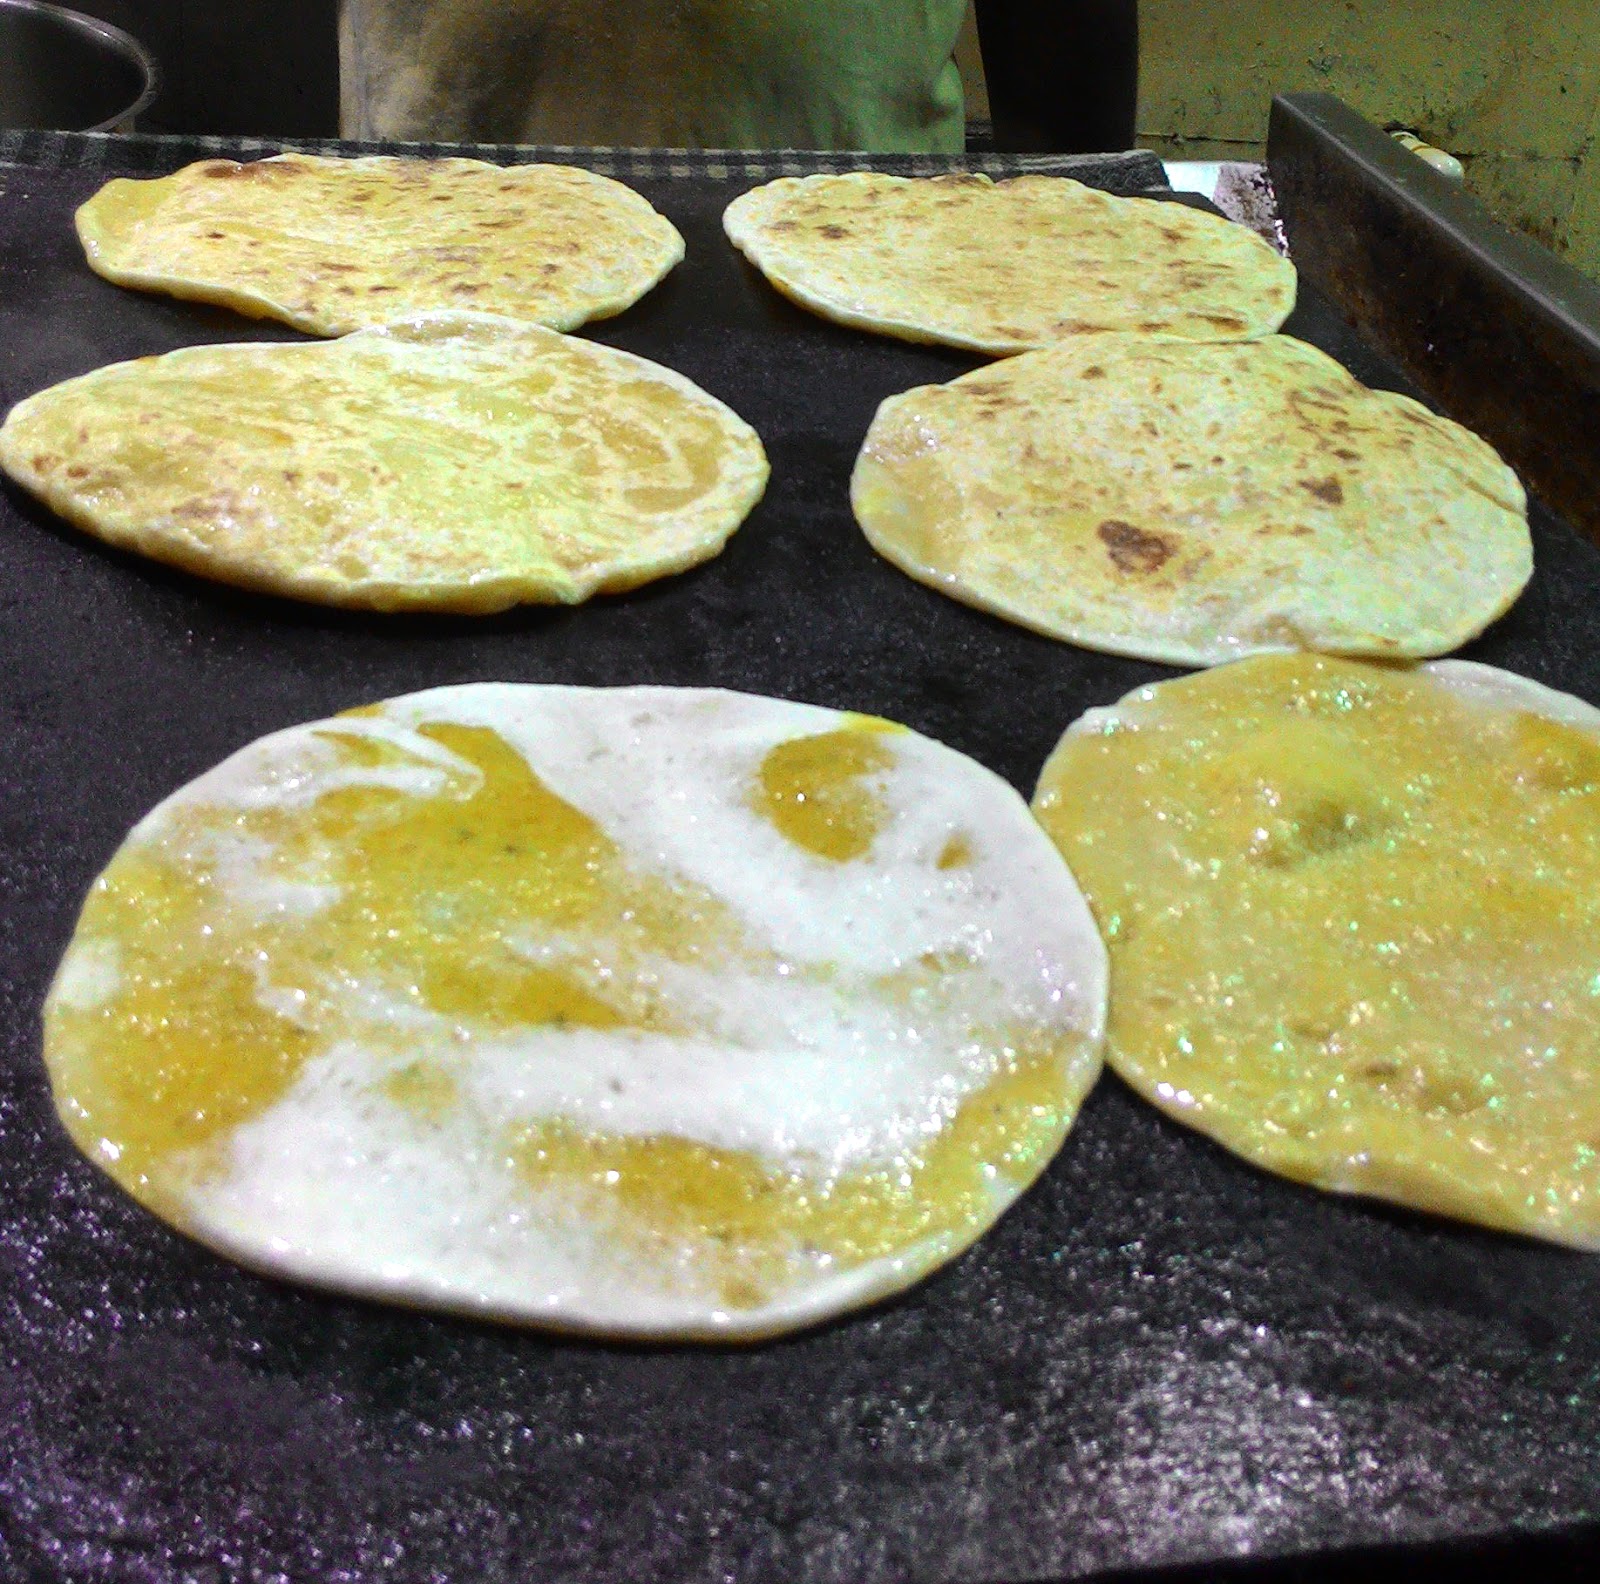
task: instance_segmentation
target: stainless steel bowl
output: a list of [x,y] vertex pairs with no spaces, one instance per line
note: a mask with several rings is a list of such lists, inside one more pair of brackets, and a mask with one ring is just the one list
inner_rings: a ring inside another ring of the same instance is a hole
[[0,127],[76,131],[129,131],[157,93],[156,61],[140,43],[118,27],[41,0],[0,0]]

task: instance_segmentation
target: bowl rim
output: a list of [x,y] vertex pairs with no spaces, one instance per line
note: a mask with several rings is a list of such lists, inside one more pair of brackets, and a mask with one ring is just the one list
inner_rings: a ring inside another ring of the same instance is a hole
[[162,75],[156,58],[142,42],[124,30],[110,23],[46,0],[0,0],[0,11],[32,12],[55,18],[72,30],[97,36],[134,64],[143,75],[144,87],[136,99],[107,119],[88,127],[70,129],[76,131],[105,133],[131,122],[148,108],[160,91]]

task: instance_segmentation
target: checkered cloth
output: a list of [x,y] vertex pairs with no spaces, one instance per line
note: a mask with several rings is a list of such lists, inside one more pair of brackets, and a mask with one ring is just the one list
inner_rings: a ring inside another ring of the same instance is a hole
[[585,147],[427,143],[377,143],[332,139],[278,139],[72,133],[0,130],[0,164],[115,170],[120,173],[162,174],[204,157],[251,159],[286,151],[345,156],[384,153],[429,157],[462,156],[509,164],[560,161],[623,180],[695,179],[764,181],[780,177],[870,169],[904,175],[929,175],[964,169],[997,176],[1035,173],[1070,176],[1107,191],[1129,193],[1168,187],[1160,161],[1148,151],[1085,155],[1026,155],[970,152],[961,156],[875,154],[856,151],[627,149]]

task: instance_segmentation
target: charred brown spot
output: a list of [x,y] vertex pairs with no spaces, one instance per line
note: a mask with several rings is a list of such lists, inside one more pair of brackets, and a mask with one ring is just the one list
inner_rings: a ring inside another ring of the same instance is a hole
[[825,238],[832,240],[844,239],[850,235],[849,229],[833,222],[819,227],[818,234]]
[[1097,379],[1106,377],[1106,371],[1102,365],[1092,365],[1083,370],[1080,377],[1084,379]]
[[221,231],[209,231],[204,234],[207,239],[216,240],[220,240],[225,238],[225,233]]
[[1205,322],[1219,329],[1236,332],[1245,329],[1245,322],[1237,316],[1232,315],[1203,314],[1199,316]]
[[1350,461],[1355,461],[1359,460],[1359,453],[1350,449],[1341,447],[1334,450],[1333,454],[1341,460]]
[[1330,477],[1322,480],[1300,480],[1300,487],[1317,499],[1327,504],[1336,506],[1343,503],[1344,495],[1341,485],[1337,478]]
[[81,464],[73,464],[66,469],[67,476],[74,479],[82,479],[89,476],[90,468]]
[[1113,519],[1102,522],[1096,531],[1115,567],[1125,574],[1149,575],[1158,571],[1175,554],[1176,546],[1161,535],[1144,531],[1127,522]]

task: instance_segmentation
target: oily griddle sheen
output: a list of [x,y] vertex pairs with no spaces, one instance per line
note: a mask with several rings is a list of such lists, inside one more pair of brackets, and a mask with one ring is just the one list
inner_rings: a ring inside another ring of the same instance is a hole
[[884,720],[719,690],[489,685],[438,688],[267,736],[170,797],[136,827],[91,891],[45,1007],[45,1056],[62,1122],[88,1156],[158,1215],[251,1267],[361,1294],[601,1335],[752,1338],[800,1327],[906,1287],[974,1242],[1046,1167],[1100,1070],[1106,955],[1074,879],[1014,789],[971,759]]
[[738,197],[724,213],[728,237],[780,292],[826,318],[882,334],[999,354],[1018,353],[1084,332],[1125,331],[1203,341],[1252,338],[1277,330],[1295,305],[1295,268],[1252,232],[1213,214],[1170,203],[1114,196],[1064,177],[1026,175],[997,182],[976,172],[921,178],[859,172],[778,179]]
[[954,597],[1048,635],[1107,652],[1177,664],[1208,665],[1258,652],[1304,649],[1387,658],[1441,655],[1475,636],[1512,604],[1532,573],[1525,493],[1514,474],[1483,440],[1405,396],[1367,389],[1325,353],[1285,335],[1245,343],[1189,345],[1130,336],[1081,338],[885,400],[871,424],[851,481],[854,514],[873,547],[912,576]]
[[1408,668],[1309,655],[1260,656],[1133,692],[1112,708],[1091,710],[1069,728],[1041,773],[1033,808],[1088,893],[1113,963],[1107,1061],[1149,1101],[1255,1163],[1298,1180],[1593,1250],[1600,1243],[1600,786],[1600,709],[1499,668],[1454,659]]
[[521,603],[576,603],[597,592],[623,591],[714,557],[761,496],[769,471],[759,437],[738,416],[682,376],[632,354],[503,317],[452,314],[425,316],[329,342],[196,347],[107,367],[47,389],[17,405],[0,428],[0,467],[69,521],[107,542],[227,583],[339,606],[489,613]]
[[682,236],[645,198],[616,180],[573,167],[543,163],[504,167],[470,159],[338,158],[288,154],[248,163],[208,159],[156,180],[113,179],[77,211],[76,224],[91,268],[117,284],[223,305],[253,317],[272,317],[311,334],[337,335],[430,311],[467,310],[504,314],[562,330],[621,312],[648,291],[684,256]]

